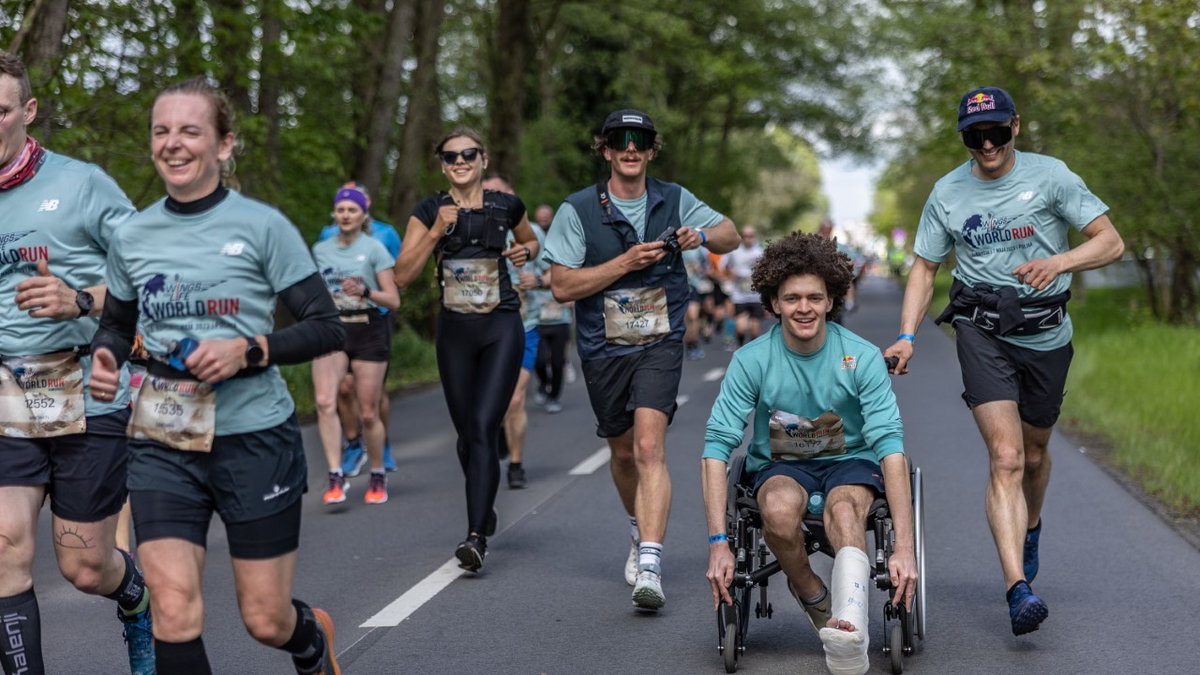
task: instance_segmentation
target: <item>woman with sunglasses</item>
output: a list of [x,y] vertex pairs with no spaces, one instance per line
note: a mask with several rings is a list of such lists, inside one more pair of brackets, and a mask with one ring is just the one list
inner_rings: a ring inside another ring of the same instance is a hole
[[[121,363],[129,357],[136,327],[141,331],[150,360],[130,421],[128,481],[139,555],[151,593],[157,672],[180,675],[212,673],[202,639],[205,610],[202,591],[208,527],[215,510],[225,524],[239,608],[246,629],[257,641],[290,654],[297,673],[339,674],[334,657],[334,627],[329,615],[292,597],[307,465],[292,399],[276,365],[300,363],[342,347],[345,334],[333,303],[297,229],[279,211],[225,188],[235,143],[231,109],[226,97],[200,77],[164,89],[154,101],[150,118],[151,158],[168,194],[117,228],[108,257],[108,293],[93,347],[92,391],[109,398],[117,389]],[[283,330],[273,330],[276,301],[287,307],[297,321]]]
[[[497,519],[493,508],[500,477],[498,451],[501,422],[517,381],[525,342],[518,295],[512,286],[504,259],[520,267],[537,255],[539,245],[527,219],[525,206],[517,196],[483,189],[482,182],[488,159],[482,138],[471,128],[456,127],[434,147],[450,189],[419,202],[409,220],[400,255],[395,264],[395,282],[402,290],[415,280],[431,256],[435,259],[437,277],[442,290],[436,344],[439,371],[449,412],[458,435],[457,452],[466,481],[468,536],[454,552],[462,568],[474,572],[482,567],[486,553],[486,538],[494,533]],[[511,229],[516,243],[508,248],[504,240]]]

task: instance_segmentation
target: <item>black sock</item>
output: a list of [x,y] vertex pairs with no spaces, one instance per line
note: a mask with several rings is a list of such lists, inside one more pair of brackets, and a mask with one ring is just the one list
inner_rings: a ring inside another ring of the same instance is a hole
[[7,673],[29,673],[29,675],[41,675],[45,672],[42,659],[40,625],[40,612],[35,592],[32,588],[14,596],[0,598],[0,630],[5,638],[0,649],[0,669]]
[[316,668],[319,664],[325,648],[325,641],[310,608],[301,601],[293,598],[292,603],[297,613],[296,626],[292,635],[286,643],[279,648],[293,655],[294,662],[298,668],[305,671]]
[[509,469],[519,469],[523,466],[521,462],[510,462],[509,465]]
[[206,655],[202,637],[198,637],[188,642],[176,643],[168,642],[156,638],[154,642],[155,651],[156,671],[160,673],[175,675],[212,675],[212,671]]
[[143,576],[136,566],[128,553],[120,549],[115,549],[122,555],[125,565],[124,575],[116,590],[104,596],[117,602],[120,608],[129,614],[137,610],[143,601],[145,585]]

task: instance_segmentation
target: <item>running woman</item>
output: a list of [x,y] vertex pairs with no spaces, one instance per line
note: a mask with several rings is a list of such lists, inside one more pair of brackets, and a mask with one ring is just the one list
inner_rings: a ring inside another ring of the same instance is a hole
[[388,499],[386,475],[383,459],[386,428],[379,413],[390,352],[391,322],[379,309],[394,310],[399,307],[399,296],[393,280],[394,258],[381,243],[364,231],[369,225],[367,197],[361,190],[345,186],[335,194],[333,217],[339,229],[335,237],[321,241],[312,247],[313,256],[338,310],[346,332],[343,348],[312,360],[312,373],[320,436],[329,468],[329,483],[323,499],[327,505],[345,502],[348,483],[344,474],[341,446],[343,431],[337,408],[340,383],[348,371],[354,375],[354,386],[371,473],[364,499],[367,504],[384,504]]
[[[159,672],[183,675],[212,673],[201,636],[205,611],[202,590],[207,529],[215,510],[225,524],[239,606],[246,629],[258,641],[291,654],[297,673],[340,674],[333,650],[334,627],[328,614],[291,597],[300,529],[301,498],[306,489],[305,457],[292,399],[276,365],[305,362],[343,346],[344,331],[331,298],[296,228],[279,211],[229,190],[221,183],[235,143],[229,101],[201,77],[166,88],[156,98],[150,118],[151,157],[168,195],[132,218],[113,237],[108,270],[109,292],[93,346],[95,364],[91,378],[94,395],[107,402],[119,395],[118,376],[138,326],[151,359],[129,427],[129,482],[139,557],[145,569],[154,615],[155,653]],[[272,333],[277,299],[297,318],[294,325]]]
[[[520,267],[537,255],[539,244],[528,222],[525,206],[517,196],[483,189],[482,182],[487,159],[485,144],[477,132],[467,127],[456,127],[434,148],[450,188],[418,203],[408,223],[401,253],[395,264],[395,282],[402,290],[415,280],[432,255],[442,290],[436,342],[438,366],[446,402],[458,436],[457,451],[466,481],[468,536],[454,551],[462,568],[475,573],[483,566],[488,538],[496,529],[496,515],[493,508],[500,477],[498,450],[502,421],[518,378],[524,346],[524,333],[520,312],[520,300],[504,265],[505,258]],[[506,234],[512,230],[516,243],[506,248]]]
[[0,214],[0,349],[0,612],[4,635],[0,670],[11,675],[44,673],[39,609],[32,574],[38,515],[49,496],[54,550],[62,575],[82,592],[115,599],[128,643],[131,672],[139,675],[154,672],[149,606],[142,575],[128,554],[115,548],[117,520],[126,496],[128,373],[118,372],[108,399],[94,399],[86,383],[92,359],[87,355],[105,293],[104,279],[106,252],[118,227],[136,212],[117,184],[98,167],[46,150],[26,132],[39,111],[22,61],[0,50]]

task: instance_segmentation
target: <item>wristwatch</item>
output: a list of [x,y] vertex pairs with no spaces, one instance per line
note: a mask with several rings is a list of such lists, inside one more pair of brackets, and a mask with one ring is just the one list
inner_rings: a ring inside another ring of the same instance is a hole
[[79,318],[86,316],[93,310],[95,303],[95,299],[92,294],[85,290],[78,290],[76,294],[75,302],[80,311]]
[[248,367],[256,367],[264,360],[264,351],[257,341],[254,337],[246,337],[247,345],[245,352],[245,356]]

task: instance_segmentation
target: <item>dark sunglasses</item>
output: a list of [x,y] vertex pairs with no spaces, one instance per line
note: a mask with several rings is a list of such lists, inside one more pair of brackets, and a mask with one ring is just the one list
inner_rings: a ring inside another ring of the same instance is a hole
[[976,150],[983,149],[985,141],[990,141],[993,147],[1000,147],[1011,141],[1013,137],[1013,130],[1011,126],[997,126],[982,130],[970,129],[962,131],[963,144],[968,148]]
[[652,148],[656,137],[656,132],[643,129],[616,129],[608,132],[605,136],[605,143],[607,148],[619,151],[625,150],[632,141],[637,151],[644,151]]
[[481,151],[479,148],[468,148],[459,152],[451,151],[442,151],[438,153],[442,162],[446,165],[451,165],[456,164],[460,155],[465,162],[470,163],[476,160]]

